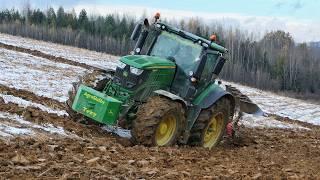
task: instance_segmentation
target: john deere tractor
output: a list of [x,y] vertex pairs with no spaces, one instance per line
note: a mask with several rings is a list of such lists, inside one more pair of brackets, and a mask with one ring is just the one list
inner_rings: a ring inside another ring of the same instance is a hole
[[169,146],[178,143],[187,144],[209,148],[216,146],[220,141],[225,132],[227,124],[231,123],[237,104],[237,98],[220,86],[216,79],[225,64],[227,49],[215,43],[214,36],[208,40],[185,31],[181,30],[159,21],[159,15],[157,15],[154,22],[150,25],[147,19],[137,24],[131,36],[132,40],[137,41],[132,54],[120,58],[116,70],[108,70],[101,81],[96,80],[98,84],[76,84],[70,94],[70,98],[67,104],[73,109],[68,113],[75,118],[82,116],[99,123],[109,125],[120,125],[130,128],[133,142],[149,146]]

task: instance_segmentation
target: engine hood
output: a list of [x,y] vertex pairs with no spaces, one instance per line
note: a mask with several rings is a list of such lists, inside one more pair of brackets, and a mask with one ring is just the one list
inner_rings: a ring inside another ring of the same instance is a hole
[[136,68],[143,69],[173,69],[176,67],[175,63],[169,60],[162,58],[153,56],[141,55],[129,55],[121,58],[120,61]]

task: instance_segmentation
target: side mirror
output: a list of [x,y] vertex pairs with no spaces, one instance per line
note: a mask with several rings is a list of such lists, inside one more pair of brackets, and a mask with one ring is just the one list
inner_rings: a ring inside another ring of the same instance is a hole
[[218,75],[219,75],[226,61],[226,59],[224,58],[225,57],[219,56],[217,60],[217,62],[214,68],[213,73],[213,74]]
[[135,27],[131,35],[130,39],[134,41],[136,41],[138,38],[141,32],[142,28],[143,25],[140,23],[138,23]]

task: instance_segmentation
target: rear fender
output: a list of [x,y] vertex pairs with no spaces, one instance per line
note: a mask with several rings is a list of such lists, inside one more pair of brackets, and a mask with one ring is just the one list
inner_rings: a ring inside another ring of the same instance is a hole
[[197,96],[193,102],[193,106],[189,112],[188,117],[188,128],[190,131],[194,123],[198,117],[202,109],[206,109],[210,107],[219,100],[224,97],[229,99],[231,103],[231,107],[230,112],[233,114],[235,107],[235,100],[233,96],[228,92],[221,88],[219,85],[213,83],[207,87],[201,94]]

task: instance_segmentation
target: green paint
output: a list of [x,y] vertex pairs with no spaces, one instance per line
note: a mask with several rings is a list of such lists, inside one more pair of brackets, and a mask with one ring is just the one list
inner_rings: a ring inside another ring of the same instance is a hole
[[210,83],[206,88],[196,95],[196,98],[191,102],[195,105],[199,105],[211,92],[216,91],[224,91],[219,85],[212,83]]
[[122,102],[112,97],[106,95],[91,88],[81,85],[79,88],[72,107],[73,109],[74,110],[88,117],[101,123],[113,125],[116,121],[118,118],[120,107],[120,106]]
[[175,68],[175,64],[171,61],[163,58],[151,56],[143,55],[129,55],[121,58],[120,61],[133,67],[141,69],[156,69],[160,68],[173,69]]

